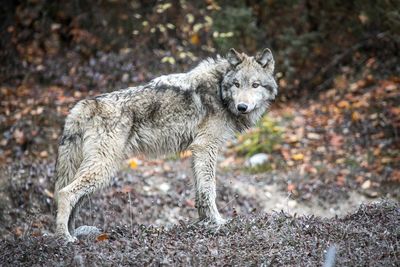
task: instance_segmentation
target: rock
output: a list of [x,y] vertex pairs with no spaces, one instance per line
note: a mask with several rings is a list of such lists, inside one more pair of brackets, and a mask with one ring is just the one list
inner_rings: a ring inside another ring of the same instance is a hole
[[311,132],[307,134],[307,138],[313,140],[320,140],[321,138],[321,136],[320,135],[316,133]]
[[370,188],[371,186],[371,181],[369,180],[365,181],[361,186],[361,188],[365,190]]
[[74,235],[77,237],[88,237],[94,239],[100,234],[101,234],[101,230],[98,228],[94,226],[83,225],[83,226],[78,227],[75,231]]
[[288,206],[289,208],[293,208],[297,206],[297,201],[295,200],[289,200],[288,202]]
[[257,167],[255,166],[261,165],[267,162],[270,156],[264,153],[258,153],[249,158],[246,162],[246,166],[253,167]]
[[170,187],[171,186],[167,183],[163,183],[159,185],[158,188],[160,191],[165,192],[169,191]]
[[124,73],[122,76],[122,82],[128,82],[130,77],[128,73]]

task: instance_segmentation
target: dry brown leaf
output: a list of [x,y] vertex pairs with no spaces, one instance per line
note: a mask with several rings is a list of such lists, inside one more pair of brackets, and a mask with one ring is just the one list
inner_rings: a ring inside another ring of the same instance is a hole
[[16,227],[15,229],[14,227],[14,231],[13,229],[14,234],[18,237],[22,236],[23,232],[23,229],[20,227]]
[[361,118],[361,114],[359,112],[355,111],[352,113],[352,120],[355,122],[360,120]]
[[41,156],[39,157],[46,158],[48,157],[48,152],[44,150],[45,151],[41,151],[39,155]]
[[281,151],[281,153],[285,160],[289,160],[290,158],[290,154],[288,149],[284,148],[282,148]]
[[195,205],[194,201],[190,199],[186,199],[185,202],[186,205],[193,208],[195,207]]
[[340,101],[337,105],[338,107],[342,109],[346,109],[350,108],[350,103],[348,102],[349,101],[344,100]]
[[20,143],[20,145],[25,143],[25,139],[24,132],[18,129],[16,129],[13,134],[13,136],[15,140],[19,145]]
[[302,153],[299,153],[292,155],[292,159],[298,161],[303,160],[304,159],[304,155]]
[[346,179],[344,175],[340,175],[337,177],[336,184],[339,186],[343,186],[345,185]]
[[400,182],[400,170],[396,170],[394,171],[393,171],[390,177],[390,180],[394,182]]
[[103,241],[109,240],[109,235],[107,233],[103,233],[99,235],[98,235],[96,239],[96,241],[100,242]]
[[290,183],[288,183],[287,187],[287,191],[290,192],[295,190],[296,188],[296,186],[294,184]]
[[199,34],[193,34],[190,38],[190,43],[194,45],[199,45],[200,43],[200,39],[198,35]]
[[339,135],[335,134],[334,133],[331,137],[330,142],[331,146],[336,147],[334,148],[338,148],[341,147],[343,144],[343,137]]

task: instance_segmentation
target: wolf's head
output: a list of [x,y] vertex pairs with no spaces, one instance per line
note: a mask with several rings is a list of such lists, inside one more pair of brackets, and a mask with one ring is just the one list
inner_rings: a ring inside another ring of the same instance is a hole
[[232,48],[225,57],[231,66],[222,81],[221,88],[221,96],[223,101],[227,104],[230,111],[234,114],[240,116],[245,116],[252,113],[263,113],[277,94],[277,85],[273,77],[274,67],[274,60],[271,51],[268,49],[263,50],[260,54],[255,57],[248,56],[244,53],[240,54]]

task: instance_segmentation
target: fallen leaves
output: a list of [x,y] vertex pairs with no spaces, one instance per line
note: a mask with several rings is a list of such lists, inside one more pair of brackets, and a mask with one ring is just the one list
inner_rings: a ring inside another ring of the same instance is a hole
[[109,236],[107,233],[103,233],[101,234],[96,237],[96,241],[99,242],[105,241],[109,240],[110,237]]
[[[61,116],[67,115],[72,103],[76,102],[76,98],[69,95],[68,89],[58,86],[42,86],[23,84],[16,88],[12,88],[3,86],[0,87],[0,120],[2,128],[2,133],[0,136],[0,162],[10,162],[15,157],[27,156],[31,155],[45,159],[52,158],[55,152],[54,148],[57,144],[60,134],[62,121]],[[88,94],[84,92],[80,95],[84,97]]]
[[45,151],[41,151],[39,154],[40,157],[43,158],[47,158],[49,156],[48,152],[44,150]]
[[400,183],[400,170],[394,170],[391,175],[389,179],[390,181]]
[[17,144],[21,145],[25,143],[25,137],[24,132],[19,129],[16,129],[13,134],[13,138],[14,138]]
[[354,111],[351,116],[353,122],[355,122],[360,121],[362,117],[360,113],[356,111]]
[[350,104],[349,102],[345,100],[341,100],[337,105],[339,108],[344,109],[348,109],[350,108]]
[[185,201],[185,205],[191,208],[195,208],[195,202],[194,201],[190,199],[186,199]]
[[298,154],[295,154],[291,156],[293,160],[298,161],[303,160],[304,159],[304,155],[300,153],[296,153]]
[[198,34],[197,33],[193,34],[190,38],[190,43],[194,45],[199,45],[200,43],[200,38]]
[[344,175],[341,175],[337,176],[336,180],[336,184],[339,186],[343,187],[345,185],[346,181],[346,176]]
[[128,164],[130,168],[134,170],[138,168],[138,160],[136,158],[132,158],[128,160]]
[[287,191],[290,192],[294,191],[296,189],[296,185],[292,183],[288,183],[287,187]]
[[336,149],[340,148],[343,144],[344,140],[343,136],[336,134],[332,134],[330,138],[330,145]]

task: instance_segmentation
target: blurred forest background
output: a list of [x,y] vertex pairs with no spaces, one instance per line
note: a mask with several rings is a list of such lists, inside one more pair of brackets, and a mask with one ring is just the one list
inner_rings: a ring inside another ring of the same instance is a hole
[[[143,83],[161,74],[186,71],[206,57],[225,54],[230,47],[252,54],[268,46],[274,53],[276,64],[276,76],[280,90],[279,98],[258,126],[230,143],[219,161],[219,177],[229,176],[256,183],[277,184],[279,191],[291,195],[293,209],[299,202],[309,202],[315,199],[331,204],[343,199],[350,199],[353,191],[365,198],[389,197],[400,200],[400,61],[400,0],[369,1],[323,0],[209,0],[199,1],[169,0],[163,1],[145,0],[48,1],[44,0],[6,1],[0,7],[0,164],[1,168],[0,217],[4,235],[22,236],[27,232],[26,218],[41,213],[51,217],[39,218],[35,224],[29,226],[40,233],[51,228],[53,205],[52,180],[57,143],[66,113],[78,99]],[[257,197],[257,185],[242,193],[238,187],[223,187],[219,193],[223,213],[228,216],[250,213],[256,209],[267,209]],[[127,168],[134,170],[133,174],[142,177],[175,176],[179,167],[175,161],[148,162],[135,158],[127,162]],[[189,193],[173,182],[159,189],[178,193],[167,198],[165,211],[174,198],[184,202],[179,209],[180,215],[194,214],[193,202]],[[163,199],[162,194],[155,196],[135,185],[131,177],[127,185],[114,184],[113,194],[135,193],[137,198]],[[156,221],[157,211],[135,217],[138,222]],[[136,204],[136,209],[143,210],[155,208],[148,204]],[[263,161],[259,164],[251,160],[253,156],[261,153]],[[238,193],[243,200],[236,199],[232,206],[229,197]],[[178,219],[165,218],[169,222],[177,223]],[[181,178],[189,184],[190,178]],[[185,160],[187,154],[179,157]]]
[[51,1],[33,0],[29,1],[5,1],[1,8],[2,44],[2,72],[0,83],[18,83],[31,79],[44,83],[54,82],[78,90],[105,90],[145,81],[157,74],[184,70],[206,56],[213,56],[217,53],[223,54],[231,47],[253,54],[264,47],[271,47],[275,55],[282,97],[302,94],[306,91],[315,91],[330,88],[338,75],[353,76],[365,66],[368,60],[371,66],[376,61],[372,71],[388,75],[395,72],[398,65],[398,49],[400,26],[399,1],[393,0],[376,1],[310,0],[290,0],[276,1],[272,0],[224,1],[121,1],[117,0],[103,1]]
[[[1,106],[0,161],[12,162],[13,158],[29,154],[53,157],[63,119],[74,102],[86,96],[139,84],[161,74],[185,71],[205,57],[224,54],[231,46],[252,55],[266,47],[271,47],[276,59],[276,75],[280,89],[280,96],[276,107],[280,107],[278,116],[267,117],[258,130],[242,138],[234,151],[249,156],[258,152],[275,153],[266,169],[301,165],[315,174],[315,163],[322,162],[328,158],[331,163],[351,165],[351,174],[372,166],[382,176],[398,181],[399,151],[399,80],[400,2],[392,0],[376,1],[311,0],[185,1],[52,1],[32,0],[28,1],[5,1],[1,8]],[[334,174],[340,178],[350,174]],[[359,177],[359,184],[368,179]],[[42,128],[42,124],[48,124],[49,129]],[[326,163],[320,163],[322,169],[326,168]],[[328,149],[320,145],[329,145]]]

